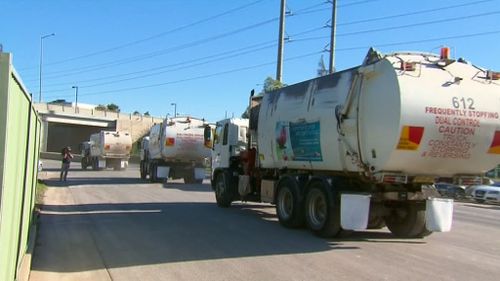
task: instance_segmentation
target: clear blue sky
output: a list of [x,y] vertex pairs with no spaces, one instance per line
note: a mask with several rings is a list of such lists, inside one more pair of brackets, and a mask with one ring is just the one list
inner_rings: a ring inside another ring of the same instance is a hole
[[[40,36],[52,33],[57,35],[44,39],[43,90],[43,102],[58,99],[74,100],[74,85],[79,86],[79,102],[93,104],[117,104],[123,112],[149,112],[156,117],[174,113],[172,103],[177,103],[177,112],[213,121],[229,116],[240,116],[248,104],[248,97],[251,89],[261,90],[264,79],[269,76],[275,77],[280,0],[155,0],[133,1],[74,0],[14,1],[0,0],[0,42],[5,52],[13,53],[13,64],[37,102],[39,77]],[[338,0],[336,69],[340,70],[358,65],[363,59],[369,47],[374,46],[384,52],[415,50],[438,53],[441,45],[451,46],[454,57],[462,57],[479,66],[500,71],[500,0],[423,0],[419,1],[383,0]],[[328,53],[321,51],[328,48],[330,30],[326,26],[331,16],[331,4],[321,0],[287,0],[289,15],[286,20],[286,33],[290,40],[285,46],[284,56],[283,81],[288,85],[315,77],[321,55],[328,64]]]

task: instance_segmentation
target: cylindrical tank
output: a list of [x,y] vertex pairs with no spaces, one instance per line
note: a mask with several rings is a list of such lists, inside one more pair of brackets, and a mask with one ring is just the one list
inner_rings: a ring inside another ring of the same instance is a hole
[[311,170],[344,171],[352,172],[367,171],[372,173],[387,172],[399,172],[411,175],[428,175],[451,176],[459,174],[476,174],[483,173],[500,163],[500,82],[487,77],[486,71],[466,63],[443,59],[436,55],[419,53],[396,53],[372,61],[358,67],[307,81],[265,94],[260,105],[258,124],[258,138],[259,160],[263,168],[285,168]]
[[98,133],[90,135],[90,140],[94,145],[94,149],[91,149],[91,155],[94,156],[116,158],[129,158],[132,145],[132,140],[130,135],[128,132],[110,131],[101,131]]
[[155,159],[161,158],[166,161],[193,162],[202,162],[206,158],[210,157],[211,151],[204,144],[204,129],[207,123],[203,120],[190,117],[177,117],[165,119],[161,126],[153,127],[150,132],[150,139],[149,146],[151,157]]

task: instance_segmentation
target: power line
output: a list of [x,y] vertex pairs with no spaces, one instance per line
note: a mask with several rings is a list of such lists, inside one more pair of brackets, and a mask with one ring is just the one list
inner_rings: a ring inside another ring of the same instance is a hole
[[468,6],[480,4],[482,3],[494,1],[495,0],[480,0],[482,1],[478,1],[466,3],[455,5],[437,8],[423,10],[412,12],[406,13],[387,16],[367,19],[348,22],[342,23],[337,24],[337,26],[353,25],[354,24],[364,23],[390,19],[415,15],[428,13],[451,9]]
[[[338,5],[336,6],[341,8],[365,4],[373,2],[379,1],[381,0],[362,0],[364,1],[351,2],[353,3],[347,3]],[[315,10],[310,9],[298,11],[294,14],[292,15],[304,15],[319,12],[327,10],[331,10],[331,7],[327,7],[329,8],[313,9]],[[329,3],[331,1],[325,1],[323,4]],[[320,5],[315,5],[318,6]]]
[[[240,48],[222,52],[208,56],[200,57],[184,61],[171,64],[142,70],[119,74],[102,77],[91,79],[83,80],[79,80],[78,83],[90,82],[122,77],[137,74],[146,73],[155,71],[165,69],[201,61],[208,60],[212,61],[213,59],[224,60],[224,59],[236,56],[237,55],[229,55],[231,54],[238,53],[240,56],[244,50],[244,54],[258,51],[262,49],[271,47],[276,45],[275,40],[272,40]],[[75,82],[66,82],[62,83],[55,83],[46,85],[49,87],[51,86],[66,85],[74,83]],[[271,43],[273,44],[267,47]],[[58,76],[59,79],[62,76]]]
[[352,47],[337,49],[339,51],[346,51],[362,49],[367,49],[371,47],[384,47],[402,45],[416,44],[421,43],[425,43],[439,41],[455,39],[459,39],[476,37],[490,35],[495,34],[499,34],[500,30],[492,30],[494,31],[489,31],[477,33],[457,35],[453,36],[449,36],[436,38],[423,39],[407,41],[378,44],[375,44],[371,46],[364,46]]
[[[246,67],[237,68],[225,71],[218,72],[210,74],[203,75],[182,79],[172,81],[153,84],[135,87],[118,89],[114,90],[104,91],[84,94],[83,96],[97,95],[113,93],[119,92],[123,92],[135,90],[150,88],[179,83],[202,79],[207,78],[214,77],[227,74],[249,70],[275,64],[275,60],[270,62],[268,62]],[[285,59],[285,61],[289,61],[296,60],[311,56],[320,54],[323,51],[317,51],[315,52],[309,53]],[[50,96],[50,98],[54,98],[56,96]]]
[[[107,53],[128,47],[135,45],[168,35],[209,21],[216,19],[257,4],[265,0],[258,0],[223,12],[188,24],[174,28],[170,30],[160,33],[141,39],[106,49],[99,51],[94,52],[71,58],[66,59],[59,61],[45,64],[47,65],[55,65],[77,60],[94,56]],[[32,69],[36,67],[31,67],[27,68],[24,68],[24,70],[28,69]]]
[[[500,13],[500,11],[493,11],[491,12],[471,15],[444,19],[430,21],[411,24],[393,26],[389,27],[366,30],[337,34],[337,36],[349,36],[377,32],[401,29],[418,26],[428,25],[446,22],[455,21],[480,17],[489,16]],[[322,39],[329,38],[329,36],[319,36],[318,37],[314,37],[299,39],[294,40],[296,41],[304,41]]]
[[[250,53],[274,47],[277,43],[273,43],[269,45],[260,46],[259,48],[233,54],[222,58],[216,57],[210,60],[190,64],[172,69],[165,70],[148,74],[126,78],[105,82],[88,85],[79,86],[81,88],[91,88],[95,87],[100,86],[119,83],[132,80],[141,79],[166,73],[176,71],[208,64],[216,61],[220,61],[240,56]],[[63,88],[56,90],[51,90],[51,92],[62,92],[67,91],[67,88]],[[68,82],[64,84],[69,84]]]
[[[197,61],[205,59],[213,59],[207,62],[194,64],[176,68],[175,70],[180,70],[209,63],[214,61],[213,58],[219,57],[222,55],[226,55],[235,51],[240,51],[246,48],[240,48],[240,49],[222,53],[202,58],[200,58],[189,61],[179,63],[162,67],[155,68],[138,72],[129,73],[120,75],[116,75],[109,77],[96,79],[92,79],[91,81],[102,80],[113,78],[117,78],[121,77],[140,73],[149,72],[161,69],[178,66],[191,63],[193,61]],[[375,29],[366,31],[362,31],[349,33],[339,34],[339,36],[344,36],[377,31],[397,29],[404,28],[417,25],[434,23],[438,22],[449,21],[450,19],[443,19],[441,20],[423,23],[413,24],[402,26],[391,27],[380,29]],[[119,82],[143,78],[160,74],[173,71],[174,70],[169,70],[165,71],[162,71],[136,77],[126,78],[115,81],[109,82],[105,82],[97,84],[90,86],[95,86],[111,84]],[[234,57],[272,47],[275,43],[264,48],[259,48],[252,51],[248,51],[234,55],[223,57],[220,60]],[[292,40],[297,42],[300,41],[305,41],[328,38],[325,36],[320,37],[315,37]],[[482,16],[487,14],[500,13],[498,12],[485,13],[477,15],[474,15],[451,19],[452,20],[462,19],[465,18]],[[311,32],[318,30],[318,28],[314,28],[296,34],[292,36],[299,36]],[[271,41],[268,42],[256,44],[249,47],[248,48],[255,46],[262,46],[263,44],[267,44]],[[57,90],[52,91],[54,92],[61,91],[66,91],[66,89],[61,89]],[[64,75],[64,76],[69,76],[73,74]],[[60,83],[63,84],[70,84],[69,83]],[[58,79],[62,76],[57,76]],[[91,87],[89,86],[81,86],[84,87]]]
[[[219,53],[208,56],[191,59],[186,61],[153,68],[144,70],[114,75],[92,79],[82,80],[78,81],[79,84],[86,82],[96,81],[122,77],[136,74],[152,72],[157,70],[166,69],[178,66],[175,70],[179,70],[209,63],[215,61],[219,61],[266,49],[276,46],[275,40],[262,42],[248,46]],[[126,79],[124,80],[129,80],[151,76],[173,71],[173,70],[168,70],[166,71],[156,72],[146,75]],[[318,28],[314,28],[291,35],[291,37],[302,35],[316,31]],[[47,87],[74,84],[75,81],[69,82],[48,84]],[[52,92],[60,92],[68,90],[65,87],[64,89],[52,90]],[[61,76],[60,74],[57,78],[68,76],[72,76],[72,74],[71,74]],[[183,65],[187,64],[189,65],[183,67]],[[89,86],[79,86],[82,87],[90,87]],[[204,60],[209,60],[201,63]],[[196,62],[195,65],[191,63]],[[286,41],[291,42],[292,40]]]
[[[172,84],[174,84],[223,75],[231,73],[243,71],[258,68],[265,66],[274,64],[276,61],[272,61],[251,66],[238,68],[220,72],[203,75],[182,79],[172,81],[127,88],[117,89],[84,94],[83,96],[97,95],[104,94],[137,90],[141,89],[157,87]],[[362,49],[368,49],[371,47],[383,47],[400,45],[417,44],[444,40],[468,38],[496,34],[500,33],[500,30],[493,30],[484,32],[451,36],[415,40],[407,41],[376,44],[369,46],[361,46],[337,49],[337,51],[348,51]],[[286,61],[295,60],[319,54],[324,51],[319,52],[315,52],[297,56],[290,58],[284,60]],[[57,96],[48,96],[48,98],[64,97],[73,95],[59,95]]]
[[100,64],[92,65],[79,68],[49,72],[45,77],[59,77],[61,76],[56,74],[64,73],[66,75],[83,73],[88,71],[92,71],[104,69],[113,66],[121,65],[130,63],[155,57],[180,50],[184,50],[191,47],[197,46],[226,37],[234,35],[239,33],[245,31],[255,28],[277,21],[278,17],[273,18],[240,28],[224,33],[217,35],[201,39],[191,42],[182,44],[174,47],[144,54],[137,56],[108,62]]

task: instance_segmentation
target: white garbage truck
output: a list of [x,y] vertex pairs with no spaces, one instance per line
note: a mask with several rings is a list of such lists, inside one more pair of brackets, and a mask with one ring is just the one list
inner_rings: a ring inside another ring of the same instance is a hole
[[204,120],[191,117],[185,117],[180,116],[172,118],[167,118],[160,124],[154,125],[150,130],[149,136],[144,138],[142,142],[141,152],[140,173],[142,179],[146,179],[148,175],[151,182],[166,181],[170,178],[175,179],[183,178],[185,183],[202,183],[206,173],[206,163],[211,155],[211,140],[204,140],[204,129],[211,126]]
[[212,166],[212,185],[217,203],[220,207],[229,207],[234,200],[274,203],[280,224],[286,227],[300,227],[305,225],[314,233],[323,237],[334,237],[344,230],[356,230],[387,227],[395,236],[415,238],[426,236],[433,232],[451,230],[453,201],[441,198],[431,187],[436,180],[453,182],[462,185],[480,183],[485,172],[500,163],[500,74],[473,65],[461,59],[448,59],[446,49],[441,56],[416,52],[381,54],[371,49],[362,65],[259,95],[250,97],[249,119],[227,119],[217,122],[214,135],[208,128],[205,132],[205,138],[213,137]]
[[93,170],[97,170],[101,168],[112,168],[116,170],[122,170],[128,168],[128,161],[130,157],[130,153],[132,148],[132,138],[128,132],[110,131],[103,130],[97,133],[91,134],[89,140],[80,144],[81,156],[81,165],[82,169],[86,169],[88,167],[92,167]]

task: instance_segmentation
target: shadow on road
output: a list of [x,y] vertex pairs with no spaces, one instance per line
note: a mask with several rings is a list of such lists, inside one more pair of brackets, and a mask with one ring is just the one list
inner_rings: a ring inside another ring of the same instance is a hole
[[50,179],[43,181],[47,186],[58,187],[64,187],[82,185],[134,185],[144,183],[148,182],[140,179],[141,178],[125,177],[121,176],[117,177],[105,177],[101,178],[81,177],[74,177],[68,176],[68,181],[59,181],[59,179]]
[[[105,264],[107,268],[113,268],[190,261],[232,258],[319,252],[333,250],[355,250],[359,247],[349,246],[340,241],[331,241],[314,237],[305,229],[291,230],[281,227],[274,216],[266,213],[271,206],[263,205],[237,205],[233,208],[224,209],[216,207],[215,203],[136,203],[132,204],[100,204],[78,205],[42,205],[39,234],[32,269],[40,271],[63,272],[76,272],[99,269],[99,264]],[[103,263],[88,262],[102,257]]]
[[163,188],[172,189],[177,189],[183,191],[206,192],[213,192],[212,188],[211,188],[210,184],[192,184],[174,183],[170,183],[166,182],[168,183],[163,183]]

